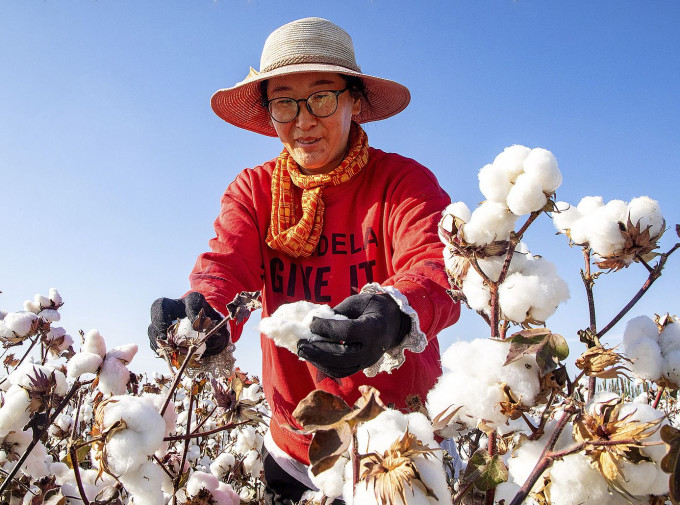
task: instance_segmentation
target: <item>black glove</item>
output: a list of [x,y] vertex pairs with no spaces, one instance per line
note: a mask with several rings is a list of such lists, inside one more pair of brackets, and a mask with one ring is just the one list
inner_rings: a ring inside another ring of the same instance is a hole
[[346,377],[375,364],[385,351],[400,344],[411,328],[411,318],[402,312],[396,302],[388,294],[378,294],[362,293],[348,297],[334,308],[335,313],[347,316],[348,320],[314,318],[309,329],[321,338],[308,340],[302,339],[298,341],[298,355],[311,363],[328,376],[338,378]]
[[[178,320],[186,317],[194,321],[202,309],[205,315],[217,324],[223,319],[217,311],[211,307],[202,294],[198,292],[189,292],[185,297],[180,299],[160,298],[153,302],[151,309],[151,323],[148,328],[148,334],[152,350],[158,352],[158,340],[166,340],[168,328]],[[206,349],[202,356],[208,356],[217,354],[229,344],[229,329],[225,326],[205,341]]]

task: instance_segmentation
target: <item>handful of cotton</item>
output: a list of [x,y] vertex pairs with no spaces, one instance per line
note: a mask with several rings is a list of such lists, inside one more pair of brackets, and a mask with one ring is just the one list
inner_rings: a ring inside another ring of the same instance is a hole
[[266,336],[274,341],[277,346],[285,348],[297,355],[297,344],[300,339],[313,340],[321,338],[311,332],[310,325],[314,317],[329,319],[348,319],[344,315],[336,314],[330,306],[316,304],[304,300],[282,305],[267,318],[263,318],[259,324],[259,330]]

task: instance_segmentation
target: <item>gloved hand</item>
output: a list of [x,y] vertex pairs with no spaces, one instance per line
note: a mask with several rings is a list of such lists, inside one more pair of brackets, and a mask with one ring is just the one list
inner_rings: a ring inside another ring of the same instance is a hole
[[346,377],[375,364],[385,351],[401,343],[411,328],[411,318],[400,310],[396,302],[387,294],[360,293],[347,298],[334,308],[335,313],[349,317],[345,320],[314,318],[309,329],[321,338],[308,340],[303,338],[298,343],[298,355],[311,363],[328,376],[338,378]]
[[[167,330],[177,320],[187,317],[193,322],[203,308],[205,315],[217,324],[224,318],[214,309],[210,305],[202,294],[198,292],[189,292],[185,297],[180,299],[160,298],[153,302],[151,309],[151,323],[148,328],[148,333],[151,349],[158,353],[158,340],[165,340],[167,336]],[[229,329],[225,326],[205,341],[206,349],[202,356],[208,356],[217,354],[229,344]]]

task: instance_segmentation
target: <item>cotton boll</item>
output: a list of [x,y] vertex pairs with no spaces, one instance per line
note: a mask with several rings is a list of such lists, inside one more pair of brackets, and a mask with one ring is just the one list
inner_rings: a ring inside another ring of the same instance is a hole
[[508,239],[511,231],[513,231],[517,216],[511,213],[505,204],[489,201],[485,201],[472,212],[469,222],[463,227],[463,235],[466,242],[476,245],[486,245],[496,241]]
[[[642,461],[636,464],[623,460],[622,474],[627,478],[624,486],[627,491],[634,495],[640,496],[647,495],[660,495],[668,493],[668,474],[664,474],[654,463],[646,461]],[[665,479],[657,479],[657,474],[665,475]]]
[[213,493],[213,498],[216,502],[216,505],[240,505],[241,502],[240,497],[233,489],[230,485],[226,483],[220,482],[217,489]]
[[647,338],[641,338],[631,344],[625,345],[625,352],[627,356],[632,362],[630,366],[632,372],[637,377],[649,380],[656,380],[661,377],[663,369],[663,359],[658,345],[654,340]]
[[244,426],[232,431],[232,435],[235,435],[236,439],[233,447],[235,452],[243,455],[252,449],[256,449],[258,444],[257,439],[258,434],[256,428],[249,426]]
[[470,219],[471,215],[471,212],[468,206],[462,201],[458,201],[448,205],[443,212],[443,215],[450,215],[458,218],[467,223]]
[[259,478],[263,468],[263,464],[262,460],[258,451],[253,449],[247,452],[243,460],[243,467],[246,472],[255,478]]
[[235,459],[234,455],[230,453],[225,451],[220,454],[212,463],[210,466],[210,472],[217,478],[221,480],[228,472],[229,470],[233,468],[235,463]]
[[661,351],[663,355],[669,354],[680,349],[680,323],[676,322],[672,322],[664,327],[660,333],[658,338]]
[[58,322],[60,319],[60,314],[57,310],[53,309],[44,309],[39,312],[37,316],[44,320],[50,322]]
[[503,499],[505,504],[510,504],[512,500],[520,490],[520,485],[510,480],[505,482],[500,483],[495,489],[494,500],[495,498],[495,503],[500,503]]
[[54,306],[59,306],[63,305],[63,301],[61,296],[56,288],[50,288],[48,292],[48,296],[50,303],[51,301]]
[[106,344],[104,339],[101,335],[98,330],[92,329],[87,332],[84,337],[84,341],[80,351],[90,352],[99,355],[103,359],[106,354]]
[[680,348],[664,355],[662,365],[663,376],[669,379],[673,384],[680,385]]
[[505,148],[503,152],[495,157],[493,164],[502,168],[511,182],[514,182],[519,175],[524,171],[524,161],[531,152],[530,148],[520,145],[515,145]]
[[552,503],[556,505],[576,505],[586,503],[599,503],[603,500],[607,501],[609,497],[607,483],[599,472],[591,467],[588,458],[580,453],[575,453],[554,462],[550,470],[551,481],[550,494]]
[[254,402],[258,402],[263,398],[263,394],[261,386],[257,383],[253,383],[242,390],[241,397],[242,400],[246,400]]
[[38,320],[38,316],[31,312],[8,312],[4,319],[4,323],[7,329],[11,330],[19,337],[26,337],[34,330]]
[[587,240],[592,250],[601,257],[608,257],[619,253],[625,245],[625,239],[619,227],[618,221],[613,219],[607,206],[603,206],[594,210],[584,217],[581,226],[583,226],[587,236]]
[[150,402],[142,398],[130,396],[115,396],[99,408],[104,408],[102,429],[107,429],[117,421],[122,420],[126,423],[126,428],[115,432],[109,439],[107,443],[107,449],[108,463],[111,470],[116,476],[137,469],[148,457],[156,451],[163,441],[164,431],[157,428],[164,425],[163,419]]
[[130,377],[130,372],[119,359],[105,359],[100,372],[97,387],[104,395],[121,395],[125,394]]
[[592,212],[596,209],[604,206],[603,198],[600,196],[587,196],[582,198],[577,207],[577,209],[582,215],[586,215]]
[[524,173],[533,179],[538,182],[544,192],[549,194],[555,192],[562,182],[562,175],[555,157],[550,151],[542,148],[533,148],[523,162]]
[[487,200],[489,200],[500,203],[505,203],[508,193],[512,186],[512,184],[505,169],[499,165],[493,164],[486,164],[479,172],[478,177],[480,190]]
[[552,213],[552,218],[554,226],[559,232],[564,233],[572,229],[575,223],[583,216],[576,206],[572,206],[567,202],[559,201],[555,203],[556,211]]
[[67,363],[67,375],[71,378],[77,378],[86,373],[96,373],[96,372],[103,361],[101,357],[97,354],[89,352],[81,352],[74,355]]
[[138,350],[138,346],[135,344],[129,344],[127,345],[119,346],[109,351],[106,356],[106,360],[112,359],[116,359],[125,365],[129,364],[136,354]]
[[[661,420],[659,427],[669,424],[669,420],[665,418],[665,413],[649,405],[633,403],[628,402],[623,404],[619,413],[619,418],[626,418],[626,420],[631,422],[635,421],[645,423]],[[643,455],[653,459],[656,463],[660,463],[661,459],[666,455],[667,447],[663,444],[658,445],[641,446],[640,451]],[[644,440],[646,442],[661,442],[660,430],[658,430]]]
[[634,226],[639,222],[641,231],[649,228],[650,235],[653,237],[657,236],[662,231],[664,222],[659,203],[657,201],[645,196],[641,196],[630,201],[628,205],[628,213],[631,222]]
[[659,333],[657,325],[650,317],[642,315],[634,318],[628,321],[623,336],[623,344],[625,349],[636,341],[642,338],[650,339],[657,343],[659,337]]
[[148,460],[140,465],[136,471],[127,473],[121,476],[120,479],[128,493],[132,495],[132,504],[137,505],[164,505],[165,501],[164,495],[162,489],[169,481],[166,473],[157,465]]
[[489,313],[490,311],[490,294],[489,287],[485,285],[482,279],[477,272],[471,269],[464,280],[462,287],[463,294],[465,295],[468,304],[474,311]]
[[[51,459],[48,455],[45,447],[41,441],[38,441],[21,468],[21,473],[34,479],[39,479],[48,475],[49,471],[48,463],[51,463]],[[32,437],[32,433],[25,432],[26,437]],[[29,438],[26,439],[28,445]]]
[[[514,452],[511,457],[507,462],[509,476],[514,483],[521,485],[525,483],[535,466],[545,447],[545,441],[543,438],[535,441],[524,441]],[[534,492],[540,484],[540,479],[532,489]]]
[[547,197],[543,191],[540,183],[527,174],[524,173],[519,175],[507,197],[507,205],[511,212],[518,216],[525,215],[535,211],[541,210],[547,202]]
[[192,474],[187,483],[186,488],[187,495],[191,497],[195,497],[204,489],[211,493],[215,491],[218,487],[219,483],[218,479],[213,475],[209,473],[197,471]]
[[30,300],[26,300],[23,304],[24,310],[27,312],[31,312],[37,314],[42,310],[42,308],[39,303],[34,302],[36,301]]

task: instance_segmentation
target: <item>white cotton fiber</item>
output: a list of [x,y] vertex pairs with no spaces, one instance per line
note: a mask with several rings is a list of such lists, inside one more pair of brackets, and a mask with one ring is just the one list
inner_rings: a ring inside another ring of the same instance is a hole
[[507,205],[511,212],[518,216],[525,215],[535,211],[541,210],[547,202],[547,197],[542,188],[539,182],[534,179],[527,174],[525,173],[519,175],[507,197]]
[[132,505],[164,505],[165,501],[164,495],[162,489],[169,479],[161,467],[147,460],[139,466],[136,471],[127,473],[120,477],[120,479],[128,493],[132,495]]
[[490,201],[486,201],[473,211],[469,220],[463,230],[463,236],[466,242],[476,245],[486,245],[498,240],[507,240],[511,231],[513,231],[517,216],[510,212],[505,204]]
[[587,196],[583,197],[577,206],[577,210],[583,215],[589,214],[596,209],[605,205],[601,196]]
[[31,312],[8,312],[4,319],[4,323],[7,328],[12,331],[19,337],[27,337],[37,323],[38,316]]
[[551,483],[550,491],[551,501],[554,505],[578,505],[588,503],[602,503],[602,499],[607,502],[609,497],[607,484],[600,473],[590,465],[588,457],[581,453],[569,455],[562,459],[555,461],[550,469]]
[[60,314],[57,310],[53,309],[44,309],[38,313],[38,317],[39,317],[46,321],[51,322],[58,322],[61,318]]
[[649,228],[650,236],[655,237],[662,231],[664,221],[659,204],[657,201],[645,196],[641,196],[630,201],[628,205],[628,213],[631,222],[634,226],[639,222],[641,231]]
[[661,351],[664,355],[669,354],[672,352],[680,350],[680,323],[676,322],[672,322],[664,327],[662,331],[659,334],[658,340]]
[[211,493],[218,488],[219,482],[215,476],[209,473],[197,471],[192,474],[187,483],[186,488],[187,496],[194,497],[198,495],[202,489],[205,489]]
[[346,319],[344,315],[337,314],[327,305],[319,305],[304,300],[282,305],[268,317],[261,320],[259,324],[259,330],[266,336],[274,341],[276,345],[287,349],[297,355],[297,342],[301,339],[311,339],[314,335],[309,328],[313,318],[317,317],[331,319]]
[[104,395],[123,395],[126,391],[130,376],[130,372],[120,360],[116,359],[111,359],[107,357],[104,361],[99,374],[99,379],[97,387]]
[[676,350],[669,353],[662,354],[663,359],[662,363],[663,375],[673,383],[673,384],[680,385],[680,350]]
[[343,492],[343,488],[345,484],[345,479],[344,479],[346,467],[351,462],[348,456],[342,455],[331,468],[314,476],[310,470],[308,474],[313,484],[321,490],[323,494],[332,500],[341,496]]
[[658,343],[654,340],[647,338],[641,338],[624,347],[626,355],[632,362],[629,366],[634,375],[637,377],[649,380],[655,380],[661,377],[663,368],[663,362]]
[[102,358],[104,358],[107,350],[105,341],[97,329],[92,329],[87,332],[84,337],[84,341],[80,351],[90,352],[98,355]]
[[500,203],[505,203],[509,192],[512,187],[512,183],[509,178],[508,174],[504,168],[495,164],[487,164],[478,172],[479,188],[486,199]]
[[234,467],[235,461],[235,456],[230,453],[225,451],[220,454],[210,465],[210,471],[216,478],[221,479]]
[[449,245],[449,239],[442,234],[441,229],[446,230],[449,234],[453,234],[455,230],[455,220],[459,219],[466,223],[468,222],[471,216],[471,212],[467,205],[461,201],[460,201],[449,204],[442,213],[442,217],[439,224],[439,238],[445,245]]
[[520,145],[514,145],[509,147],[506,147],[502,153],[498,154],[494,160],[493,164],[498,166],[504,170],[508,179],[512,182],[516,181],[517,176],[524,171],[524,161],[532,150],[530,148]]
[[263,467],[263,463],[258,450],[252,449],[246,453],[242,461],[243,466],[244,470],[254,478],[259,478],[261,474]]
[[541,187],[544,192],[550,194],[555,192],[562,182],[562,175],[555,157],[550,151],[542,148],[533,148],[523,162],[524,173],[536,181]]
[[106,360],[113,359],[119,360],[123,365],[129,364],[136,354],[138,350],[138,346],[135,344],[126,344],[128,345],[119,346],[114,348],[107,352],[106,356]]
[[635,342],[641,339],[650,339],[656,342],[659,337],[659,333],[657,325],[650,317],[642,315],[634,318],[628,321],[623,336],[623,344],[625,348],[631,345]]
[[567,202],[563,201],[557,201],[555,204],[555,212],[552,213],[552,218],[555,228],[562,233],[565,233],[571,229],[575,223],[580,219],[581,215],[576,206],[573,206]]
[[120,475],[137,469],[149,456],[153,454],[163,442],[164,432],[159,426],[164,426],[164,421],[152,403],[144,398],[124,395],[112,397],[102,408],[104,408],[103,424],[102,428],[107,429],[120,419],[126,423],[126,428],[115,432],[109,439],[107,443],[107,454],[109,467],[115,475]]
[[479,312],[490,313],[490,293],[488,285],[486,285],[481,277],[474,269],[470,268],[463,282],[462,290],[471,309]]
[[608,257],[620,253],[625,244],[625,239],[620,229],[618,220],[612,218],[610,210],[607,206],[603,206],[594,210],[585,217],[584,217],[576,228],[578,232],[580,226],[586,235],[586,240],[589,244],[593,252],[603,257]]
[[56,288],[50,288],[48,292],[48,297],[54,306],[60,306],[64,303],[61,296]]
[[28,411],[30,400],[27,391],[22,387],[18,385],[12,385],[4,395],[4,402],[0,410],[0,437],[4,437],[11,431],[21,431],[31,417]]
[[69,378],[76,378],[86,373],[96,373],[96,372],[104,360],[97,354],[89,352],[81,352],[74,355],[67,363],[67,373]]

